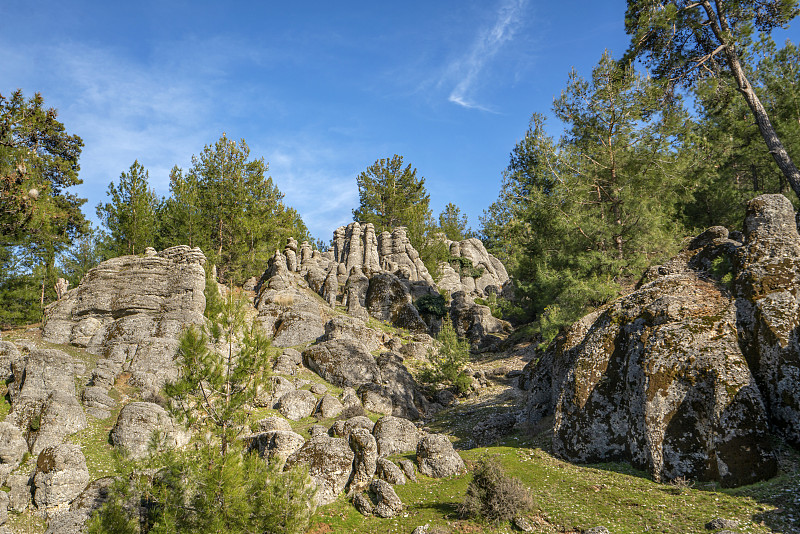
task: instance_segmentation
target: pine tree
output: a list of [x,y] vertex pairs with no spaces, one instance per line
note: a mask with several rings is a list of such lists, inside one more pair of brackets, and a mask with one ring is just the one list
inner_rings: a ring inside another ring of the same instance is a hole
[[155,241],[158,203],[155,193],[149,186],[149,172],[136,160],[130,167],[129,171],[121,173],[117,187],[112,180],[108,187],[107,196],[111,198],[111,202],[97,205],[97,214],[102,223],[110,232],[110,247],[112,252],[118,255],[143,253],[146,247],[153,246]]
[[468,219],[466,215],[461,213],[461,210],[454,203],[448,203],[439,216],[439,225],[440,231],[444,233],[447,239],[454,241],[460,241],[472,234],[468,227]]

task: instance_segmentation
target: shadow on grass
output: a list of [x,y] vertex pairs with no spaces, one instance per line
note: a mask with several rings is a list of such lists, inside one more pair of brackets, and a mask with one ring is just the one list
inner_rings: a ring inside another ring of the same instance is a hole
[[459,517],[458,508],[460,504],[459,502],[424,502],[426,503],[411,504],[406,508],[411,512],[432,512],[437,514],[446,519],[456,519]]

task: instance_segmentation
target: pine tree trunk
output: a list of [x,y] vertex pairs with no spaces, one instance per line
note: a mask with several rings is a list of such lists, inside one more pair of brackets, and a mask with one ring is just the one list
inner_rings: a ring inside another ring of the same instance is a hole
[[796,195],[800,198],[800,171],[789,156],[784,146],[780,140],[773,126],[763,105],[750,84],[735,53],[729,53],[729,61],[740,92],[744,97],[754,116],[757,124],[770,153]]

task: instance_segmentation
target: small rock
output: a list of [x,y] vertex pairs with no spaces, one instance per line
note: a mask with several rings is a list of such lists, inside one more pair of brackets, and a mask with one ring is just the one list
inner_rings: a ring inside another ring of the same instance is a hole
[[606,527],[602,526],[597,526],[589,529],[584,533],[587,534],[610,534],[609,530]]
[[417,481],[416,472],[414,463],[411,460],[405,459],[398,462],[401,469],[407,478],[415,483]]
[[370,485],[370,490],[376,494],[378,502],[372,513],[378,517],[387,518],[391,518],[398,514],[403,509],[403,504],[391,485],[384,480],[374,479]]
[[328,429],[323,425],[318,424],[314,424],[308,430],[309,434],[312,438],[321,435],[328,435]]
[[379,458],[376,463],[376,471],[375,473],[377,477],[393,485],[402,485],[406,483],[406,478],[401,469],[393,462],[385,458]]
[[706,529],[711,530],[730,529],[734,529],[739,528],[740,522],[736,520],[720,518],[715,518],[709,522],[705,525]]
[[354,496],[353,501],[354,506],[358,512],[365,516],[369,516],[373,515],[373,505],[369,498],[362,493],[359,493]]
[[315,383],[311,386],[310,391],[313,393],[317,395],[323,395],[327,393],[327,387],[323,384],[319,383]]
[[519,516],[513,519],[514,526],[518,528],[521,532],[534,532],[535,530],[534,526],[525,517]]

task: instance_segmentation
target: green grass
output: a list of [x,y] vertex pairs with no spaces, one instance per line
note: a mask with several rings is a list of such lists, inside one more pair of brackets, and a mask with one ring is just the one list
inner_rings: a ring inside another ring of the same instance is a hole
[[[646,475],[621,462],[583,466],[562,462],[534,443],[547,440],[524,440],[520,435],[505,439],[504,446],[478,448],[459,452],[468,464],[487,454],[497,455],[506,472],[518,478],[533,491],[534,509],[525,516],[543,532],[580,532],[601,524],[616,534],[649,532],[670,533],[707,532],[705,524],[717,516],[741,521],[738,533],[792,532],[790,517],[800,517],[800,503],[797,494],[800,481],[796,469],[769,481],[733,490],[720,490],[708,485],[681,487],[655,483]],[[407,507],[401,516],[391,520],[363,517],[342,497],[333,504],[320,508],[314,517],[312,532],[338,534],[398,532],[411,532],[416,526],[428,524],[445,532],[507,532],[513,529],[508,523],[493,525],[458,518],[457,506],[464,496],[470,475],[447,479],[431,479],[418,474],[419,481],[394,488]],[[785,449],[782,465],[796,467],[800,452]]]

